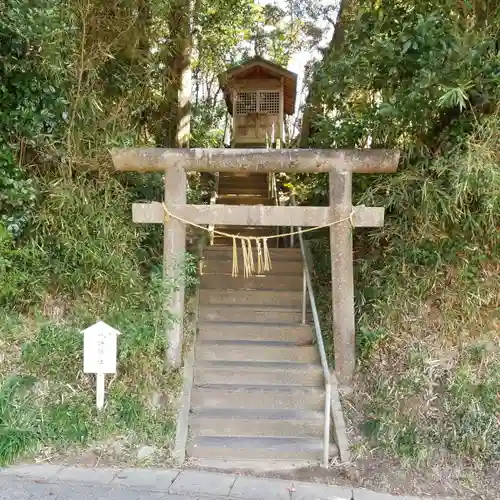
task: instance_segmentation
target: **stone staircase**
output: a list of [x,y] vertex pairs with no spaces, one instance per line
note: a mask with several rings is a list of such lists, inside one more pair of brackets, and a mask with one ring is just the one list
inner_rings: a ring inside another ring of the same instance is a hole
[[[219,174],[217,204],[258,205],[274,205],[274,201],[269,192],[268,179],[266,174],[224,174]],[[262,236],[267,236],[276,234],[276,228],[270,227],[234,226],[217,226],[217,230],[231,234]],[[214,245],[227,245],[232,243],[232,240],[222,236],[215,235],[214,240]]]
[[[302,325],[302,254],[297,248],[271,248],[272,270],[263,275],[246,278],[231,276],[233,251],[227,238],[216,238],[213,246],[205,250],[200,289],[198,335],[195,347],[194,373],[189,421],[189,434],[186,451],[191,463],[203,467],[228,468],[240,467],[276,469],[318,464],[323,456],[324,409],[324,379],[317,348],[313,341],[314,335],[311,324]],[[264,204],[274,203],[268,194],[266,176],[252,174],[219,178],[219,203]],[[275,234],[276,228],[244,228],[238,227],[216,228],[234,234]],[[238,265],[242,269],[241,252]],[[239,196],[240,187],[245,196]]]

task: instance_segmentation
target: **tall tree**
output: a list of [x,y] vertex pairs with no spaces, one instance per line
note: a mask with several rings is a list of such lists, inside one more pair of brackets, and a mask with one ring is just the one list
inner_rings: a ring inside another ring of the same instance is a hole
[[187,0],[173,0],[170,4],[167,25],[167,34],[161,49],[163,70],[163,83],[162,102],[159,108],[159,118],[155,133],[157,145],[167,147],[187,147],[189,143],[191,111],[191,58],[193,43],[192,29],[193,17],[199,9],[199,1]]
[[[300,148],[308,148],[310,138],[314,135],[313,125],[315,120],[321,115],[321,102],[320,91],[322,83],[323,74],[321,70],[321,63],[313,68],[307,96],[303,114],[299,143]],[[350,6],[353,3],[346,0],[340,0],[334,25],[334,30],[331,41],[326,49],[323,53],[323,60],[330,60],[336,54],[338,55],[342,47],[344,40],[346,19],[348,15]]]

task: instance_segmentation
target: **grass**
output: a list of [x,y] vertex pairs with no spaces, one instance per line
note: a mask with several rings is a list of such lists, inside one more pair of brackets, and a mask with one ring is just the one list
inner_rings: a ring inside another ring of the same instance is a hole
[[[164,366],[166,342],[165,325],[178,319],[164,315],[164,300],[178,284],[164,282],[158,255],[162,236],[155,229],[135,227],[130,220],[128,195],[115,180],[108,178],[106,182],[82,176],[77,184],[69,181],[45,184],[42,200],[32,221],[33,235],[21,242],[12,242],[4,232],[0,242],[3,289],[0,293],[0,314],[3,320],[0,328],[0,465],[25,458],[63,456],[69,453],[80,455],[93,448],[110,455],[120,448],[118,460],[135,462],[138,447],[148,445],[157,448],[155,459],[168,461],[171,442],[175,428],[175,402],[181,383],[181,374]],[[83,339],[80,331],[100,319],[123,332],[118,339],[118,374],[106,376],[106,405],[100,413],[95,408],[95,377],[83,372]],[[189,297],[196,288],[195,260],[191,256],[181,265]],[[185,325],[187,343],[193,331],[187,314]]]
[[[498,172],[500,141],[496,132],[500,124],[500,116],[493,116],[476,126],[476,130],[456,149],[430,162],[407,161],[399,173],[361,181],[358,202],[387,208],[385,227],[381,230],[355,231],[355,273],[358,371],[349,419],[359,442],[355,446],[361,455],[378,453],[413,465],[432,466],[441,464],[469,463],[481,469],[500,460],[500,343],[497,336],[500,323],[500,285],[498,278],[500,255],[500,234],[497,227],[500,210],[500,176]],[[326,332],[331,324],[331,301],[328,240],[320,235],[311,243],[316,265],[315,279],[320,298],[319,303]],[[333,361],[333,345],[328,335],[329,353]]]
[[381,377],[368,386],[370,390],[363,393],[363,397],[367,398],[366,417],[363,427],[368,438],[390,454],[424,464],[429,462],[452,457],[474,462],[479,465],[496,461],[500,455],[500,438],[498,432],[500,376],[500,345],[488,342],[478,342],[470,345],[462,351],[439,356],[426,345],[414,346],[408,352],[407,366],[398,374],[390,375],[381,371]]
[[[24,323],[11,321],[11,326],[0,329],[0,344],[9,343],[8,363],[2,366],[0,373],[0,432],[2,436],[0,447],[0,463],[5,464],[22,457],[42,453],[50,448],[52,454],[65,451],[68,447],[92,445],[114,437],[125,442],[130,453],[140,445],[153,445],[165,454],[175,428],[175,398],[181,384],[180,373],[164,369],[165,336],[161,324],[156,322],[154,307],[156,297],[149,294],[150,305],[142,304],[143,308],[140,313],[136,310],[122,311],[121,321],[109,321],[123,332],[118,341],[118,372],[116,377],[107,376],[106,408],[100,413],[96,412],[94,394],[95,382],[94,375],[83,374],[83,341],[80,329],[89,325],[77,317],[63,324],[40,318]],[[118,311],[110,313],[110,318],[116,318]]]

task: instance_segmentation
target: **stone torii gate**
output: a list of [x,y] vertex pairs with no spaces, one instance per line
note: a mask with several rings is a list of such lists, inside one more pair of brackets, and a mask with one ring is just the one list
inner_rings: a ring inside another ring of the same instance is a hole
[[[357,227],[382,227],[384,218],[384,207],[352,207],[352,173],[396,172],[399,160],[399,151],[363,149],[355,150],[255,149],[186,149],[129,148],[112,150],[113,165],[120,171],[153,172],[165,172],[165,192],[164,201],[168,211],[178,217],[200,225],[231,225],[316,227],[339,221],[330,227],[332,282],[333,330],[335,353],[335,367],[341,385],[349,385],[355,368],[355,323],[351,224]],[[211,172],[246,172],[329,173],[329,207],[279,206],[186,205],[186,171]],[[163,204],[158,202],[133,205],[133,221],[139,223],[164,223],[164,272],[166,277],[177,279],[176,261],[186,250],[185,224],[170,216],[166,222]],[[183,336],[184,289],[181,285],[164,306],[180,320],[168,328],[167,364],[172,367],[180,367]]]

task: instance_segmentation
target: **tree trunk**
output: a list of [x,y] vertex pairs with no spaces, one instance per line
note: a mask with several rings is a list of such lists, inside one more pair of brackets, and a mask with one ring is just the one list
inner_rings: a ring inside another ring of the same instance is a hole
[[140,61],[145,66],[147,65],[150,57],[150,34],[152,22],[152,15],[149,0],[137,0],[137,4],[138,14],[137,19],[138,41],[138,53]]
[[156,133],[156,144],[159,146],[177,148],[189,147],[191,104],[191,64],[192,36],[191,23],[194,10],[192,0],[173,0],[168,20],[169,35],[164,44],[163,49],[165,67],[163,101],[160,107],[160,113]]

